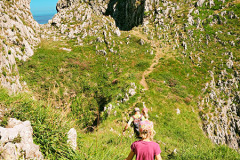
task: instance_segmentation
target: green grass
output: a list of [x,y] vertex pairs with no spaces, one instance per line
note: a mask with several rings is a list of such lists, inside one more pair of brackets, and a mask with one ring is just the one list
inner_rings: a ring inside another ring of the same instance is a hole
[[[240,154],[224,145],[214,145],[202,130],[202,119],[198,116],[212,111],[214,107],[204,107],[202,111],[199,111],[197,104],[210,90],[202,93],[205,83],[211,80],[209,71],[214,69],[216,80],[220,72],[226,67],[225,63],[230,57],[223,53],[231,51],[235,57],[236,69],[239,58],[239,40],[233,48],[228,42],[239,35],[239,24],[237,19],[227,19],[227,25],[219,24],[211,26],[208,17],[216,11],[222,11],[220,2],[213,8],[205,7],[199,8],[200,14],[193,16],[201,18],[204,22],[202,26],[204,31],[198,30],[195,25],[187,27],[185,32],[181,27],[178,32],[188,37],[179,39],[179,46],[184,41],[188,44],[188,48],[185,52],[181,46],[175,50],[171,50],[174,40],[175,31],[171,28],[165,31],[162,26],[156,27],[149,26],[149,30],[155,34],[154,38],[158,38],[156,32],[162,36],[167,33],[170,41],[162,40],[163,53],[168,56],[162,57],[152,73],[146,79],[150,89],[144,92],[139,83],[142,73],[151,65],[154,55],[150,55],[151,48],[150,44],[140,45],[139,41],[140,37],[133,35],[129,36],[130,32],[123,32],[119,38],[114,35],[108,40],[109,44],[96,42],[98,36],[88,36],[83,40],[84,46],[77,45],[76,39],[55,42],[43,40],[33,56],[26,62],[17,62],[22,81],[26,81],[30,90],[29,94],[21,94],[14,96],[9,96],[6,91],[0,88],[0,105],[9,109],[2,121],[1,125],[6,127],[9,116],[24,120],[30,120],[34,131],[34,141],[40,148],[46,159],[84,159],[88,160],[95,159],[101,160],[110,159],[125,159],[130,151],[130,146],[136,139],[132,135],[132,128],[126,132],[126,136],[121,135],[122,130],[130,116],[133,104],[138,101],[145,102],[149,110],[150,119],[154,122],[156,134],[155,139],[160,145],[163,159],[240,159]],[[75,127],[78,132],[78,151],[72,151],[66,143],[66,134],[71,127]],[[175,23],[181,26],[185,23],[187,19],[189,4],[185,3],[183,8],[174,15]],[[121,102],[133,81],[137,87],[137,94],[126,103]],[[239,3],[226,9],[234,10],[239,17]],[[104,111],[104,107],[108,107],[111,103],[114,108],[108,115],[108,110]],[[225,45],[214,41],[215,37],[227,42]],[[97,54],[97,50],[106,50],[106,55]],[[194,40],[187,36],[187,31],[192,31]],[[211,40],[207,46],[206,42],[206,35],[209,35]],[[66,52],[60,48],[71,48],[72,52]],[[175,16],[179,13],[184,13],[183,17]],[[180,109],[181,113],[177,115],[176,109]],[[227,69],[228,73],[233,73],[232,69]],[[229,74],[224,80],[232,78]],[[166,22],[170,24],[169,19],[165,18]],[[217,34],[220,29],[223,33]],[[228,35],[229,30],[233,35]],[[200,37],[202,42],[197,42]],[[202,61],[197,61],[200,56]],[[117,51],[112,53],[110,49]],[[173,22],[170,26],[175,27]],[[177,153],[173,154],[175,148]],[[222,93],[222,97],[227,96]],[[188,58],[191,54],[192,59]],[[129,44],[126,44],[128,38]]]
[[[131,82],[137,82],[139,79],[138,75],[144,70],[149,67],[153,56],[146,52],[151,49],[148,44],[141,46],[136,37],[132,37],[129,47],[124,44],[120,44],[114,49],[118,53],[112,53],[107,50],[105,44],[99,44],[94,41],[92,45],[76,46],[74,40],[67,42],[72,49],[72,52],[67,52],[60,49],[65,46],[62,44],[51,42],[43,42],[32,58],[25,63],[21,62],[18,63],[20,69],[19,70],[23,80],[27,82],[38,98],[45,100],[51,103],[54,107],[66,109],[69,105],[72,111],[71,115],[78,120],[82,127],[86,127],[95,125],[97,116],[103,109],[105,105],[112,101],[121,100],[127,91],[127,89]],[[96,45],[100,48],[104,49],[108,52],[106,56],[96,54]],[[122,39],[116,40],[117,42],[124,41],[126,35],[124,35]],[[86,41],[96,40],[96,38],[90,37]],[[121,95],[117,99],[117,95]],[[117,83],[113,83],[114,80]]]
[[77,154],[72,150],[70,148],[67,143],[67,133],[71,126],[67,121],[62,119],[60,113],[48,106],[44,102],[36,101],[32,100],[31,96],[27,94],[21,94],[14,96],[9,96],[5,90],[0,89],[0,97],[1,105],[8,109],[3,118],[1,122],[1,126],[6,126],[9,117],[13,117],[23,121],[29,120],[33,128],[33,137],[35,144],[39,145],[40,149],[46,159],[55,159],[60,156],[62,159],[73,159]]

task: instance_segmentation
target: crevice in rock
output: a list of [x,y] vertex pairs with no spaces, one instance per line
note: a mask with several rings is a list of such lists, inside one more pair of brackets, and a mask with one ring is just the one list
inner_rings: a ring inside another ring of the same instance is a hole
[[98,105],[97,117],[96,118],[93,124],[94,126],[98,126],[100,123],[102,119],[101,115],[100,117],[101,113],[102,112],[104,111],[104,107],[112,100],[110,98],[102,96],[98,96],[100,97],[96,97]]
[[108,7],[105,13],[106,16],[112,16],[116,23],[116,25],[120,30],[127,31],[131,30],[132,28],[137,26],[143,23],[144,14],[145,0],[110,0]]

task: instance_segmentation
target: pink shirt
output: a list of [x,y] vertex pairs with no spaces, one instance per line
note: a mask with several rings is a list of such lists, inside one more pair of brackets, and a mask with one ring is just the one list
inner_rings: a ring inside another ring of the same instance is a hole
[[150,141],[151,142],[146,141],[138,140],[140,141],[135,141],[131,146],[132,151],[136,154],[136,160],[154,160],[154,157],[159,154],[161,153],[160,147],[158,143]]

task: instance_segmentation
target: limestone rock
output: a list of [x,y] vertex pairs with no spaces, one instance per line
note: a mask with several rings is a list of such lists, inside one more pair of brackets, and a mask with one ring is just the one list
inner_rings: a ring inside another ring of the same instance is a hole
[[7,89],[11,93],[15,93],[21,91],[23,88],[19,80],[19,76],[17,67],[16,62],[16,58],[24,61],[34,54],[33,50],[34,46],[40,42],[40,38],[38,33],[40,32],[40,26],[33,18],[30,11],[30,0],[19,0],[13,3],[8,3],[7,0],[2,0],[4,1],[0,1],[0,24],[1,28],[0,37],[1,37],[0,42],[0,46],[5,49],[1,49],[0,54],[0,85]]
[[43,155],[42,154],[39,150],[39,146],[35,145],[33,142],[32,133],[33,135],[33,129],[32,129],[30,121],[21,122],[21,121],[11,118],[10,118],[8,122],[8,128],[6,128],[0,127],[0,134],[1,138],[0,140],[1,144],[0,149],[1,155],[3,159],[16,159],[16,160],[22,157],[25,159],[43,159]]
[[146,42],[142,39],[140,39],[140,43],[139,41],[140,45],[144,45],[145,43]]
[[71,146],[73,150],[76,150],[77,148],[77,133],[75,129],[73,128],[71,128],[68,133],[68,138],[67,143]]
[[121,33],[118,27],[115,31],[115,33],[118,37],[121,36]]
[[[239,129],[240,120],[239,113],[239,103],[240,105],[239,90],[240,75],[237,71],[233,74],[228,73],[226,69],[225,69],[217,76],[214,75],[214,71],[209,71],[212,78],[211,82],[206,84],[206,86],[203,90],[204,93],[207,89],[211,92],[205,96],[201,102],[199,102],[199,108],[201,111],[204,107],[203,106],[210,108],[214,107],[214,113],[204,113],[201,117],[203,121],[203,129],[207,134],[212,141],[217,144],[226,144],[230,147],[235,149],[239,149],[240,143],[240,139],[238,135],[240,130]],[[234,58],[231,52],[226,52],[225,55],[230,57],[227,61],[227,67],[232,70],[233,67],[233,63],[232,59]],[[219,79],[215,79],[216,76]]]
[[231,69],[233,66],[233,61],[229,59],[226,64],[229,69]]
[[74,0],[59,0],[57,3],[56,8],[57,12],[60,12],[62,9],[70,7],[72,4],[73,6]]
[[123,102],[127,102],[129,99],[129,95],[126,93],[124,97]]
[[188,15],[188,23],[191,25],[195,24],[194,23],[193,17],[190,15]]
[[176,112],[178,116],[181,112],[179,108],[177,108],[176,111]]
[[197,7],[202,7],[205,1],[206,0],[198,0],[196,4]]
[[129,94],[130,96],[134,96],[136,93],[135,89],[131,88],[129,90]]
[[183,44],[184,50],[187,50],[187,43],[183,41],[182,46]]
[[214,6],[215,6],[214,0],[209,0],[210,9],[211,8]]

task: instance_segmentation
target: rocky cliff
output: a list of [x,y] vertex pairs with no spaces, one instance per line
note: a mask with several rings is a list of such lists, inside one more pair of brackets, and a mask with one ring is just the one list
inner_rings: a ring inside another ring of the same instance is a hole
[[[215,42],[221,44],[224,48],[224,50],[217,50],[212,54],[219,58],[220,62],[216,63],[213,59],[208,63],[213,65],[212,69],[208,71],[211,80],[204,85],[206,86],[202,89],[203,97],[201,97],[199,102],[200,116],[203,122],[203,129],[207,135],[214,143],[219,144],[226,144],[232,148],[238,150],[240,147],[240,109],[239,111],[240,103],[240,92],[239,88],[240,80],[240,73],[239,75],[240,64],[238,60],[239,58],[239,54],[237,50],[235,50],[239,44],[239,28],[234,29],[230,27],[231,28],[227,28],[233,23],[239,22],[239,17],[234,10],[229,8],[236,8],[234,3],[226,3],[223,1],[218,1],[216,5],[214,1],[204,2],[206,1],[198,0],[195,5],[198,9],[202,7],[218,9],[218,12],[215,11],[213,15],[208,16],[210,24],[213,27],[219,25],[224,25],[226,26],[225,30],[218,29],[212,36],[205,33],[206,40],[205,42],[208,47],[213,39]],[[188,19],[190,25],[202,23],[202,25],[206,25],[207,22],[203,20],[197,19],[198,22],[194,21],[194,16],[189,16]]]
[[[114,43],[112,39],[111,38],[112,34],[119,36],[121,35],[120,31],[118,27],[116,27],[115,22],[111,17],[106,17],[98,10],[99,8],[90,7],[93,6],[90,2],[82,2],[76,1],[78,2],[71,1],[67,3],[69,1],[59,1],[57,5],[58,11],[58,13],[54,16],[52,20],[49,21],[48,28],[49,28],[53,27],[51,31],[56,35],[66,36],[67,38],[74,39],[76,38],[78,42],[78,45],[83,45],[85,39],[89,36],[95,36],[97,37],[97,41],[101,43],[107,43],[110,50],[110,45]],[[67,24],[71,23],[71,25]]]
[[5,0],[0,1],[0,31],[1,29],[0,36],[0,82],[2,86],[8,89],[10,93],[15,93],[22,90],[23,87],[20,80],[16,63],[16,60],[22,60],[24,61],[34,54],[33,50],[35,45],[36,45],[41,41],[38,34],[40,30],[38,23],[34,20],[30,11],[30,0],[13,0],[11,1]]
[[87,5],[90,10],[90,7],[92,11],[96,14],[100,15],[105,15],[109,16],[110,15],[115,21],[117,27],[121,30],[130,30],[134,27],[139,25],[143,23],[145,4],[145,0],[113,0],[93,1],[86,1],[82,2],[71,0],[60,0],[57,4],[56,8],[58,12],[62,12],[60,11],[67,8],[69,9],[76,8],[76,6],[83,5]]
[[[234,59],[232,52],[227,52],[223,55],[229,57],[229,59],[227,63],[227,67],[219,73],[213,72],[215,71],[210,71],[211,76],[212,80],[208,83],[207,82],[203,91],[206,95],[199,103],[200,110],[200,115],[203,121],[203,129],[207,134],[212,141],[217,144],[226,144],[232,148],[236,149],[240,149],[240,136],[239,138],[240,130],[240,93],[239,89],[240,79],[240,75],[238,70],[233,68],[239,68],[240,63],[236,62],[234,65],[232,60]],[[211,110],[207,112],[204,109]]]
[[[233,24],[239,22],[239,17],[233,9],[236,7],[234,3],[227,3],[223,1],[218,1],[217,3],[211,0],[206,2],[203,0],[198,0],[187,16],[188,23],[182,28],[187,28],[190,26],[196,26],[197,29],[201,30],[199,41],[201,43],[205,43],[207,52],[205,52],[202,46],[202,53],[208,55],[213,55],[211,60],[207,61],[210,67],[208,71],[210,79],[205,85],[202,92],[198,106],[200,111],[199,114],[203,122],[203,130],[212,141],[217,144],[225,144],[237,150],[240,148],[240,140],[239,136],[240,130],[240,116],[239,112],[240,102],[240,91],[239,93],[240,75],[239,73],[240,65],[238,60],[240,55],[236,49],[239,44],[239,28],[234,29],[230,27]],[[204,56],[199,56],[199,55],[190,53],[189,58],[200,67]],[[197,16],[202,10],[207,8],[209,10],[214,10],[214,12],[208,14],[205,19],[202,19]],[[194,43],[195,43],[193,30],[185,29],[188,33],[188,38]],[[216,27],[215,33],[210,33],[205,29],[209,26],[214,28]],[[188,44],[183,41],[182,44],[187,53],[187,46],[194,46],[188,43]],[[213,52],[207,49],[213,47],[217,46]],[[225,26],[224,30],[218,26]],[[205,40],[202,41],[203,37]]]

